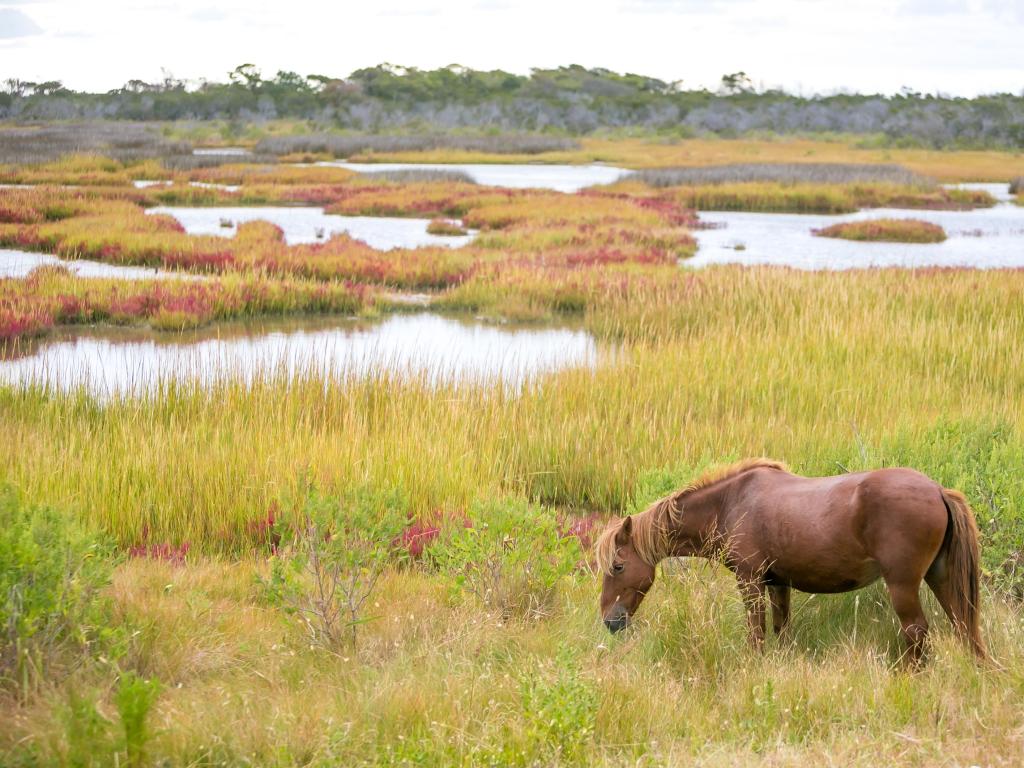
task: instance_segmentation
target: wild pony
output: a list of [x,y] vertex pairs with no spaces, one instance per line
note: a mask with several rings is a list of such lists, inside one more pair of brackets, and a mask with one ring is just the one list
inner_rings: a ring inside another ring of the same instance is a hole
[[746,605],[750,641],[758,648],[764,643],[767,590],[776,634],[782,634],[788,624],[791,588],[811,593],[837,593],[860,589],[882,577],[900,622],[911,664],[921,661],[929,628],[918,594],[922,579],[927,583],[958,633],[979,658],[987,656],[979,630],[979,543],[974,515],[962,494],[944,487],[913,469],[895,468],[817,478],[794,476],[782,463],[755,458],[717,470],[660,500],[641,513],[612,522],[597,541],[597,563],[602,574],[601,615],[612,633],[625,628],[654,582],[657,563],[668,556],[701,556],[720,559],[735,573]]

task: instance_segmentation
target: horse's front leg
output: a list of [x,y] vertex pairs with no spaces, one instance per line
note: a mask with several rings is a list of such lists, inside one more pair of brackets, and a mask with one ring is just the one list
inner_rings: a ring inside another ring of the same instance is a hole
[[766,612],[765,603],[765,592],[766,586],[763,580],[756,577],[745,577],[740,576],[739,587],[747,609],[748,634],[751,645],[758,650],[764,649]]

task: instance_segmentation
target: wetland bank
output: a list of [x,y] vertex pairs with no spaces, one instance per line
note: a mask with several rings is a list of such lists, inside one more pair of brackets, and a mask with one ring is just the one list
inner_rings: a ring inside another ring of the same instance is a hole
[[[46,263],[0,280],[0,327],[9,349],[0,366],[0,515],[12,558],[3,574],[58,573],[19,617],[19,653],[2,657],[0,761],[15,765],[112,763],[128,754],[127,724],[142,711],[145,758],[154,763],[210,765],[750,763],[1010,763],[1019,758],[1024,658],[1020,552],[1024,536],[1024,380],[1017,340],[1024,337],[1024,274],[1018,270],[1019,212],[1003,186],[957,193],[918,177],[930,161],[943,182],[996,181],[992,168],[1024,175],[1024,161],[1011,153],[904,153],[913,175],[859,168],[881,159],[839,141],[814,143],[815,157],[848,164],[853,180],[808,164],[802,179],[772,180],[744,163],[753,147],[779,161],[804,156],[808,143],[701,140],[672,144],[628,139],[599,144],[616,168],[641,155],[666,166],[741,166],[666,186],[620,175],[573,192],[450,177],[392,177],[236,154],[208,167],[82,157],[5,167],[1,193],[0,243]],[[609,516],[636,510],[715,465],[749,456],[772,456],[807,476],[907,464],[966,494],[978,515],[985,572],[982,629],[1001,670],[975,667],[929,602],[934,641],[930,664],[914,676],[896,670],[900,647],[885,593],[795,599],[793,640],[756,655],[745,646],[742,604],[730,576],[717,566],[667,567],[632,631],[610,641],[594,610],[593,537]],[[949,240],[921,246],[839,242],[812,237],[820,223],[883,217],[891,205],[904,217],[941,221]],[[359,612],[334,620],[307,599],[320,578],[307,568],[312,556],[373,587]],[[416,239],[389,244],[260,220],[261,205],[296,216],[397,222]],[[475,232],[470,239],[427,240],[426,221],[455,218]],[[115,272],[73,273],[83,259]],[[141,280],[122,280],[115,270],[142,270]],[[65,572],[76,578],[74,592],[60,592]]]

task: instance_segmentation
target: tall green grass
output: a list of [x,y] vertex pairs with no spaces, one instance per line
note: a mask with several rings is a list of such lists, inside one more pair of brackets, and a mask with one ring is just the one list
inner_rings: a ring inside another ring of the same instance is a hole
[[[292,510],[297,489],[308,479],[329,493],[362,484],[405,490],[411,513],[464,509],[476,498],[512,493],[563,507],[613,512],[628,504],[643,472],[751,455],[773,455],[805,473],[831,473],[895,463],[912,464],[949,485],[965,485],[952,457],[987,456],[984,470],[963,487],[975,505],[992,507],[982,529],[1015,531],[1006,541],[1021,535],[1024,489],[1018,469],[1024,456],[1020,401],[1022,378],[1015,342],[1024,335],[1023,276],[1017,273],[880,271],[846,274],[724,268],[689,275],[628,297],[612,293],[586,312],[584,323],[606,343],[608,353],[595,370],[566,370],[519,389],[381,371],[362,379],[272,372],[250,384],[224,379],[210,387],[168,382],[151,396],[94,402],[83,393],[0,389],[0,441],[18,448],[0,455],[0,477],[22,488],[30,498],[72,509],[131,543],[145,536],[215,550],[233,550],[247,545],[247,531],[274,503]],[[964,436],[990,434],[975,445]]]

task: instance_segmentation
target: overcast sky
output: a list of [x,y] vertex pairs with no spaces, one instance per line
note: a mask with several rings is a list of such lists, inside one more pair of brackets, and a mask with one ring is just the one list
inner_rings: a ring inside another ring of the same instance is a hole
[[441,0],[287,1],[200,0],[0,0],[0,79],[61,80],[74,89],[109,90],[132,78],[158,80],[163,68],[180,78],[222,80],[235,65],[252,61],[268,76],[280,69],[343,76],[357,68],[384,62],[427,68],[456,63],[479,69],[499,68],[517,72],[572,63],[647,74],[695,87],[715,87],[723,73],[744,70],[758,83],[804,93],[840,90],[895,92],[906,86],[922,91],[967,95],[1024,89],[1024,0]]

